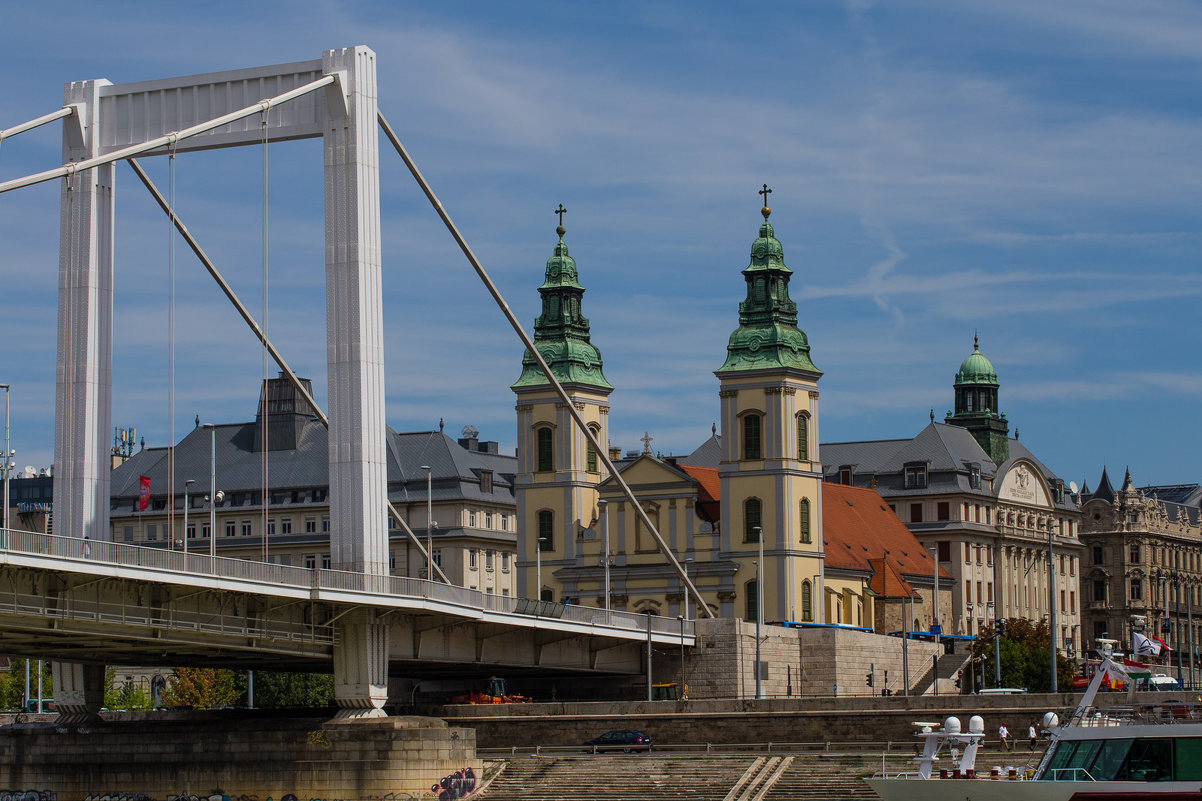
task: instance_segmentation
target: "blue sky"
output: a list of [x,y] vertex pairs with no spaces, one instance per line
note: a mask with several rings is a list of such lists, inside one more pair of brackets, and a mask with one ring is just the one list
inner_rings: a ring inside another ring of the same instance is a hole
[[[116,83],[318,58],[324,49],[365,43],[378,53],[380,106],[529,331],[538,308],[537,288],[555,240],[555,205],[566,205],[567,240],[587,291],[583,305],[612,385],[611,441],[627,450],[648,430],[658,451],[686,454],[708,436],[718,408],[716,377],[745,287],[741,277],[760,219],[758,189],[766,181],[799,312],[822,378],[821,440],[909,437],[952,406],[951,380],[976,331],[1001,380],[1000,404],[1023,441],[1063,478],[1094,483],[1104,464],[1120,474],[1127,464],[1140,484],[1202,480],[1201,370],[1202,232],[1202,7],[1189,3],[1019,0],[974,3],[926,2],[595,3],[29,3],[8,7],[1,40],[11,67],[0,101],[0,128],[58,108],[66,81],[104,77]],[[400,163],[381,142],[388,422],[400,430],[478,426],[481,437],[515,445],[512,384],[520,372],[521,347]],[[0,196],[0,311],[6,319],[0,381],[12,383],[14,445],[19,466],[52,462],[59,188],[47,184]],[[167,443],[167,223],[125,165],[118,167],[114,425],[135,426],[151,446]],[[271,334],[325,405],[321,144],[309,141],[272,146],[267,171]],[[241,421],[253,417],[262,362],[254,341],[180,243],[176,258],[176,436],[201,421]],[[178,212],[253,310],[259,308],[263,244],[262,151],[244,148],[180,156],[176,172]],[[53,124],[0,145],[0,180],[48,169],[60,161],[59,128]],[[144,162],[162,186],[168,177],[161,159]]]

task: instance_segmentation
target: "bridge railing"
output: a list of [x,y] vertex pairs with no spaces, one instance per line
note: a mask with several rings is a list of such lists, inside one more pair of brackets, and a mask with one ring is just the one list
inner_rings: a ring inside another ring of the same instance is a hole
[[498,595],[424,579],[296,566],[113,542],[9,529],[0,531],[0,549],[17,553],[49,556],[124,566],[221,577],[302,589],[327,589],[368,594],[424,598],[445,603],[502,613],[549,617],[585,624],[612,627],[663,634],[694,636],[693,622],[678,619]]

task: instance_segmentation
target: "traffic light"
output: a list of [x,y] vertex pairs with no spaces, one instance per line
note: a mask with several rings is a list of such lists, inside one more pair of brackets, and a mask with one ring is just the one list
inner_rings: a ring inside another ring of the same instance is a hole
[[866,684],[870,687],[874,686],[874,672],[870,672],[866,674]]
[[997,620],[997,632],[998,636],[1005,636],[1005,619]]

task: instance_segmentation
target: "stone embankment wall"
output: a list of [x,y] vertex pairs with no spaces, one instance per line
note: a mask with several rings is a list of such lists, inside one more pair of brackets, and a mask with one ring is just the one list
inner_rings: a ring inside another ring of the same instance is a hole
[[406,793],[419,796],[444,779],[470,767],[476,777],[482,778],[482,762],[476,758],[475,732],[469,728],[454,728],[437,719],[395,717],[333,723],[325,719],[242,717],[215,718],[196,714],[191,720],[110,722],[96,725],[87,731],[56,732],[52,724],[23,724],[0,729],[0,789],[49,789],[57,793],[58,801],[82,801],[87,795],[114,792],[137,792],[161,799],[180,794],[205,797],[218,788],[230,796],[251,795],[279,798],[290,792],[299,798],[352,799]]

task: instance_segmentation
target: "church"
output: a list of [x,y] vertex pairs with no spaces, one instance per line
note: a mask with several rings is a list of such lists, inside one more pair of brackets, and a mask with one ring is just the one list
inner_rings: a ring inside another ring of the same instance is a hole
[[[646,437],[642,454],[607,453],[647,516],[703,598],[710,615],[776,622],[835,623],[878,630],[901,627],[900,605],[907,600],[930,608],[937,577],[944,604],[951,609],[951,579],[874,490],[825,482],[818,441],[820,369],[812,362],[808,337],[798,326],[798,306],[789,296],[790,275],[767,205],[743,275],[747,288],[724,360],[717,369],[721,430],[686,457],[662,457],[652,453]],[[544,600],[687,618],[703,616],[652,535],[578,427],[528,351],[513,390],[516,396],[518,459],[513,485],[516,503],[519,595]],[[603,362],[583,312],[584,285],[564,240],[563,224],[539,290],[542,310],[535,322],[535,345],[598,441],[606,444],[612,387],[603,374]]]

